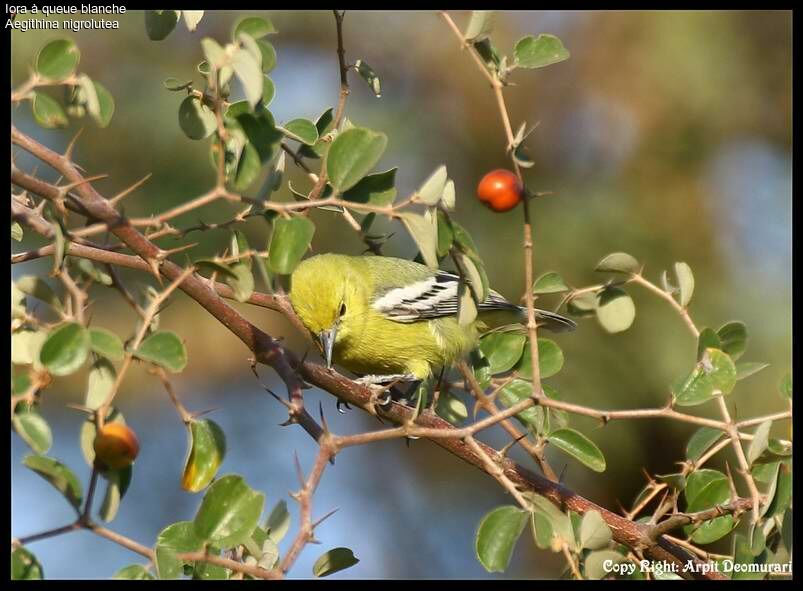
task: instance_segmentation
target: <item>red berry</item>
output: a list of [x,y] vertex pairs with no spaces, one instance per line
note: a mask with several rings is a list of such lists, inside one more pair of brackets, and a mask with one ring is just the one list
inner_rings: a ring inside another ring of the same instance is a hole
[[497,169],[486,174],[478,184],[477,193],[479,200],[491,209],[497,212],[505,212],[514,208],[523,197],[523,187],[517,176],[513,172],[503,169]]

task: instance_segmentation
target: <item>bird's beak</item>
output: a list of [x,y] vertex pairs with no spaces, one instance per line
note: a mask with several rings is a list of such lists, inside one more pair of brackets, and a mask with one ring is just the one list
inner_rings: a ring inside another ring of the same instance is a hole
[[318,336],[319,338],[326,363],[327,368],[331,370],[332,364],[332,357],[333,347],[336,339],[337,331],[337,327],[333,325],[330,329],[320,332]]

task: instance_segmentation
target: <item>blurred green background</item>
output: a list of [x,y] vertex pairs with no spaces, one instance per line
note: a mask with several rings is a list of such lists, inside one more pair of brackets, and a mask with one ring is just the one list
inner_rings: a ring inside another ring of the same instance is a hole
[[[730,399],[737,419],[784,409],[776,386],[791,364],[791,12],[499,12],[492,40],[506,54],[523,34],[556,33],[571,52],[570,60],[541,70],[515,72],[505,92],[514,126],[539,123],[528,144],[536,166],[524,172],[531,190],[554,192],[534,202],[535,274],[555,269],[574,287],[598,282],[593,266],[609,251],[626,251],[640,259],[651,281],[676,261],[687,261],[696,275],[696,290],[689,310],[698,325],[716,328],[732,318],[746,321],[751,337],[744,360],[769,362],[771,367],[739,384]],[[95,185],[109,196],[149,173],[152,179],[123,203],[130,216],[157,212],[201,194],[215,182],[206,142],[189,141],[179,129],[176,112],[183,95],[164,90],[164,78],[195,79],[204,35],[228,41],[234,23],[245,15],[267,14],[280,32],[270,39],[277,51],[276,96],[271,106],[277,122],[317,115],[337,102],[338,84],[334,20],[330,11],[208,12],[194,34],[181,23],[164,42],[148,40],[141,11],[120,16],[118,31],[12,31],[12,87],[22,83],[40,45],[67,34],[83,52],[79,70],[102,82],[116,98],[116,112],[108,129],[80,119],[67,130],[41,130],[32,121],[27,103],[11,110],[13,123],[56,149],[63,148],[78,128],[84,126],[74,157],[90,173],[111,175]],[[438,15],[431,12],[348,12],[344,23],[347,60],[365,59],[382,77],[380,100],[354,74],[346,114],[354,123],[387,132],[390,143],[377,169],[396,167],[399,195],[406,196],[440,164],[445,164],[458,189],[456,219],[473,232],[494,288],[514,300],[524,289],[520,211],[494,215],[474,200],[474,186],[487,170],[508,166],[501,123],[489,86]],[[513,502],[492,480],[425,441],[391,442],[344,451],[325,475],[313,506],[315,516],[341,507],[317,532],[323,546],[308,546],[290,576],[311,576],[311,564],[324,549],[350,546],[362,561],[340,577],[487,577],[473,555],[473,533],[481,517],[496,505]],[[298,427],[279,428],[285,410],[265,393],[248,370],[248,351],[202,309],[180,294],[162,315],[162,326],[176,330],[188,341],[189,366],[173,383],[190,410],[217,409],[212,416],[227,432],[229,451],[221,473],[237,472],[267,494],[268,508],[296,487],[292,456],[297,451],[305,470],[311,466],[315,445]],[[692,367],[697,345],[667,304],[633,287],[638,317],[628,332],[609,336],[593,319],[581,320],[578,332],[556,337],[567,358],[563,371],[549,381],[566,400],[600,408],[653,407],[668,401],[668,385]],[[157,380],[139,368],[130,375],[117,402],[143,443],[132,486],[112,527],[150,546],[164,525],[193,516],[200,499],[179,489],[187,435]],[[549,458],[571,488],[611,510],[628,505],[644,483],[640,468],[659,474],[674,471],[694,427],[665,421],[615,422],[602,428],[589,419],[573,418],[571,424],[587,433],[605,453],[609,468],[600,476],[555,451]],[[32,545],[49,577],[107,577],[140,557],[82,532]],[[19,464],[26,446],[12,434],[12,532],[16,537],[70,521],[70,510],[44,482]],[[53,455],[88,477],[77,443],[81,416],[63,405],[82,400],[86,374],[52,385],[43,398],[43,412],[56,431]],[[362,243],[338,215],[317,211],[314,252],[361,253]],[[504,577],[559,577],[563,558],[536,549],[525,534]],[[92,322],[129,335],[136,319],[112,290],[97,290]],[[307,396],[312,409],[321,400],[333,431],[348,434],[382,426],[358,410],[339,416],[332,396],[312,390]],[[239,305],[249,318],[302,354],[308,346],[276,313]],[[226,203],[178,218],[177,227],[228,219],[237,209]],[[226,231],[190,235],[200,242],[193,257],[222,250],[229,240]],[[401,226],[386,225],[393,235],[385,253],[413,257],[415,249]],[[263,219],[245,225],[252,246],[265,247],[269,229]],[[49,260],[12,269],[12,275],[48,272]],[[288,161],[293,186],[308,187],[308,180]],[[495,430],[483,434],[488,443],[503,446],[506,435]],[[281,390],[270,370],[262,368],[263,380]],[[715,409],[704,405],[691,412],[715,417]],[[454,13],[457,24],[464,28],[468,13]],[[514,450],[514,458],[529,466],[533,462]],[[788,423],[773,434],[790,437]],[[29,168],[33,161],[21,155],[18,165]],[[290,199],[286,184],[275,198]],[[558,300],[543,298],[538,305],[555,306]],[[150,281],[134,272],[127,281]],[[38,244],[27,237],[20,249]]]

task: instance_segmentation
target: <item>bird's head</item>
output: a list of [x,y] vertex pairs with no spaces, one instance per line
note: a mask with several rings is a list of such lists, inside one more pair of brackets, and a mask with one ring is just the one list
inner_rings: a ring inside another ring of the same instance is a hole
[[340,255],[325,254],[312,257],[300,263],[292,275],[291,280],[290,301],[295,311],[307,329],[317,338],[328,368],[332,366],[332,354],[335,344],[348,335],[348,319],[353,317],[358,305],[365,299],[360,296],[362,283],[348,257]]

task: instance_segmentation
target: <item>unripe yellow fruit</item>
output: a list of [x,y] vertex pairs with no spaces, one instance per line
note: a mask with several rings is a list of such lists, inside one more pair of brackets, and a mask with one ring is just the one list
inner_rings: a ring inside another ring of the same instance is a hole
[[127,426],[120,423],[111,422],[104,425],[97,434],[94,441],[95,461],[98,468],[103,469],[119,470],[128,466],[132,463],[139,453],[139,442],[133,430]]

